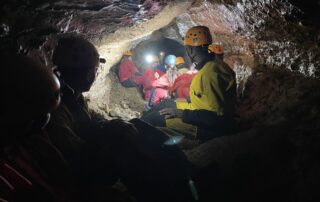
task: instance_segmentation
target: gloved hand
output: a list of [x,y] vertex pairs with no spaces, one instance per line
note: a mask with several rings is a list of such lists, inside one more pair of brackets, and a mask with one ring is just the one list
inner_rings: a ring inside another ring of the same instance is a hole
[[165,108],[159,111],[160,115],[164,115],[165,117],[165,119],[176,118],[182,118],[183,116],[183,110],[176,109],[172,108]]

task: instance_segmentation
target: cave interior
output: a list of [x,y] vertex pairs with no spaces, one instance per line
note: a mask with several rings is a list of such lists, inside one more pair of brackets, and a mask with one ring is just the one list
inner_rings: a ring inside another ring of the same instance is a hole
[[[318,188],[320,187],[320,164],[319,160],[320,148],[320,22],[320,1],[312,0],[308,1],[292,0],[277,1],[259,0],[255,1],[217,0],[182,1],[124,0],[67,1],[49,0],[43,1],[31,0],[15,1],[1,1],[1,18],[0,33],[1,51],[12,50],[26,55],[40,62],[49,68],[53,68],[51,57],[53,48],[60,37],[70,34],[78,34],[92,42],[106,62],[99,71],[95,83],[85,97],[92,112],[107,119],[120,118],[126,120],[140,117],[143,112],[145,103],[139,90],[134,88],[126,89],[119,82],[117,74],[119,63],[125,50],[133,50],[133,60],[137,67],[143,69],[145,65],[145,54],[155,54],[163,50],[167,53],[184,57],[188,65],[192,64],[184,49],[182,37],[189,28],[196,25],[204,25],[210,28],[214,42],[223,44],[225,51],[225,62],[236,72],[237,84],[237,118],[239,122],[239,131],[229,136],[216,138],[184,152],[192,163],[203,174],[199,176],[199,188],[203,201],[235,201],[318,201],[320,197]],[[222,176],[216,176],[216,172],[223,172]]]

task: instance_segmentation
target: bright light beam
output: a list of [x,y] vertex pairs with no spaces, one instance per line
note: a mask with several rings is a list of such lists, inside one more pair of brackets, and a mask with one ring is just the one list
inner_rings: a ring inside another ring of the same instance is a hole
[[152,63],[154,60],[154,56],[150,55],[148,55],[146,56],[146,60],[148,63]]

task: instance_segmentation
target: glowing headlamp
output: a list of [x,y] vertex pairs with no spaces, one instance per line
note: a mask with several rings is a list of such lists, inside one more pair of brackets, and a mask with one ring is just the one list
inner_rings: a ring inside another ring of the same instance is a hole
[[155,57],[152,55],[147,55],[146,58],[145,58],[148,63],[152,63],[154,61]]

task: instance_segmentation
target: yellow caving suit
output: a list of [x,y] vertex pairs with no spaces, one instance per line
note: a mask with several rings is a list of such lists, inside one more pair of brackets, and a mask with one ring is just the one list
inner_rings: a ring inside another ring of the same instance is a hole
[[[207,110],[212,112],[216,112],[218,116],[228,115],[233,113],[236,100],[236,81],[234,72],[227,64],[222,61],[208,61],[204,66],[194,77],[191,83],[190,90],[190,103],[186,102],[181,102],[177,101],[176,104],[177,109],[188,110]],[[167,127],[183,134],[195,136],[197,133],[197,126],[183,122],[185,118],[175,118],[173,119],[166,119],[166,123]]]

